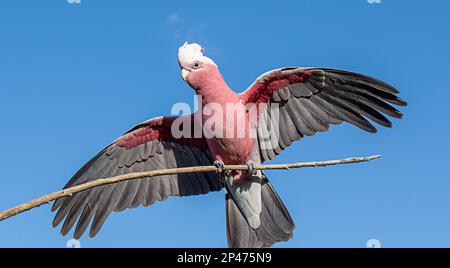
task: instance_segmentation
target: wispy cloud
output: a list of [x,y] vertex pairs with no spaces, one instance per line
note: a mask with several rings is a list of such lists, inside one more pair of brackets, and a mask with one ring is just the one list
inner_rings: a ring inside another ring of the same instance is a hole
[[181,34],[183,30],[181,30],[185,27],[184,22],[184,20],[182,19],[178,13],[172,13],[168,15],[165,21],[165,26],[167,26],[170,30],[172,33],[174,39],[176,39],[176,40],[181,38],[182,34]]
[[169,14],[166,20],[166,23],[169,25],[174,25],[182,23],[184,21],[179,17],[181,16],[177,13],[172,13],[170,14]]
[[213,44],[208,36],[207,31],[207,25],[204,23],[190,20],[184,17],[178,12],[173,12],[168,15],[165,20],[164,24],[169,30],[171,34],[173,39],[180,43],[185,42],[195,42],[199,43],[207,49],[210,54],[215,54],[217,55],[219,51],[217,46]]

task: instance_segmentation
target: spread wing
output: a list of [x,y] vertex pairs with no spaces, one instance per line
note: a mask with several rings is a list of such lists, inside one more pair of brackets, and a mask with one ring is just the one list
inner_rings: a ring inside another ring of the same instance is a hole
[[384,115],[402,119],[402,113],[391,105],[406,106],[407,102],[395,95],[400,92],[393,87],[379,80],[363,75],[346,71],[321,68],[298,68],[294,67],[272,70],[262,75],[245,91],[240,96],[245,104],[256,103],[258,111],[257,122],[257,135],[262,161],[272,159],[294,141],[306,136],[311,136],[318,132],[327,131],[332,124],[339,124],[345,121],[366,131],[374,133],[376,129],[369,120],[386,127],[391,127],[392,123]]
[[[76,173],[64,188],[75,186],[92,180],[134,172],[201,165],[210,165],[213,161],[208,147],[204,138],[174,138],[171,133],[171,125],[178,117],[158,117],[145,122],[135,127],[100,152]],[[113,211],[121,211],[127,208],[134,208],[140,205],[148,206],[157,201],[165,200],[170,196],[182,196],[197,195],[220,190],[222,186],[215,173],[198,173],[194,174],[178,174],[132,180],[98,187],[81,192],[74,195],[56,200],[52,207],[53,211],[58,209],[53,222],[54,227],[64,221],[61,231],[61,235],[66,235],[77,221],[74,238],[78,239],[84,232],[91,221],[90,236],[95,236],[108,216]]]

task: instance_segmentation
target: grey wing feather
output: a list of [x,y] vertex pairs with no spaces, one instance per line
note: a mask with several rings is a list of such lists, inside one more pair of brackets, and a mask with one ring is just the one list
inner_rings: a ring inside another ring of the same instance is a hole
[[[133,208],[141,205],[148,206],[157,201],[165,200],[170,196],[185,196],[203,194],[221,189],[222,185],[215,173],[204,173],[200,174],[184,174],[168,175],[121,182],[116,184],[106,185],[94,188],[63,198],[56,200],[52,207],[53,211],[58,210],[53,222],[54,227],[64,221],[60,234],[66,235],[77,222],[74,238],[78,239],[85,231],[91,221],[90,237],[95,236],[101,228],[109,214],[113,211],[121,211],[127,208]],[[116,176],[127,173],[152,170],[203,165],[210,165],[213,161],[210,152],[186,145],[165,141],[151,141],[129,149],[112,144],[98,154],[77,172],[64,188],[75,186],[94,179]]]
[[[260,156],[263,161],[272,159],[293,142],[305,136],[311,136],[318,132],[327,131],[331,125],[347,122],[371,133],[376,132],[376,129],[369,120],[386,127],[391,127],[392,123],[383,115],[401,119],[403,114],[391,105],[406,106],[407,102],[394,94],[400,93],[397,89],[379,80],[363,75],[346,71],[321,68],[285,68],[274,70],[283,72],[287,75],[296,72],[309,72],[308,78],[304,81],[290,84],[273,92],[266,108],[260,112],[258,128],[258,139],[260,150]],[[265,138],[259,138],[262,134]]]

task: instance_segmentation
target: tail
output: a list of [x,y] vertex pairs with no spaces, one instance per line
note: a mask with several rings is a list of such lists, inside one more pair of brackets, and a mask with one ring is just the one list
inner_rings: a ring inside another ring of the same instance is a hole
[[264,173],[262,173],[261,180],[261,203],[260,224],[258,228],[252,228],[244,216],[241,209],[236,202],[238,199],[228,192],[226,194],[227,237],[228,247],[253,248],[269,247],[277,242],[290,240],[292,238],[295,225],[287,209],[273,187],[268,180]]

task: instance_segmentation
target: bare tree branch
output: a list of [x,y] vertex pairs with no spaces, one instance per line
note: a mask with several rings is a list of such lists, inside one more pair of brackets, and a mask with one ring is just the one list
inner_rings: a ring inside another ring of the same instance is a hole
[[[104,185],[112,184],[124,181],[166,175],[187,173],[210,172],[218,172],[218,168],[215,166],[196,166],[192,167],[188,167],[169,169],[156,170],[143,172],[130,173],[108,178],[103,178],[91,181],[72,187],[62,190],[40,197],[4,211],[0,213],[0,221],[1,221],[31,209],[50,202],[56,199],[69,196],[79,192]],[[309,162],[285,164],[257,165],[254,167],[259,170],[290,169],[295,168],[316,167],[364,162],[373,160],[382,156],[378,155],[373,155],[375,156],[363,157],[355,157],[337,160],[333,160],[318,162]],[[245,165],[226,165],[223,170],[246,170],[249,168]]]

